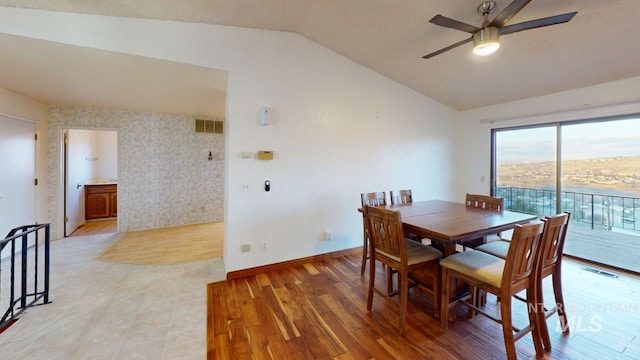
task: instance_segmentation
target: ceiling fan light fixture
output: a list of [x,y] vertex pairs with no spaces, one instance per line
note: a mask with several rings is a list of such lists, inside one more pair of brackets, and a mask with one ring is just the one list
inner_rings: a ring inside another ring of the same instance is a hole
[[474,44],[473,53],[477,55],[484,56],[490,55],[499,49],[500,45],[499,40],[499,29],[495,27],[486,27],[477,32],[473,36],[473,40]]
[[484,19],[481,26],[477,27],[460,21],[443,16],[438,14],[428,21],[436,25],[461,31],[473,35],[441,49],[430,53],[421,58],[428,59],[465,44],[473,41],[474,45],[473,52],[478,55],[483,56],[489,55],[498,50],[500,46],[499,39],[500,35],[506,35],[526,30],[534,29],[569,22],[578,12],[573,12],[531,20],[515,24],[508,24],[513,17],[532,1],[528,0],[513,0],[496,16],[491,21],[489,17],[496,8],[496,2],[491,0],[481,2],[477,9]]

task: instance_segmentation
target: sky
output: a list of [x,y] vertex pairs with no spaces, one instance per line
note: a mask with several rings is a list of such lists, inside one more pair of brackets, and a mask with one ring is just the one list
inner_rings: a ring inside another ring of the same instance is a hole
[[[580,124],[562,126],[562,160],[576,160],[622,156],[640,156],[640,118],[632,119]],[[556,145],[556,130],[554,126],[503,131],[497,132],[496,136],[498,148],[498,163],[511,163],[532,162],[555,161]]]

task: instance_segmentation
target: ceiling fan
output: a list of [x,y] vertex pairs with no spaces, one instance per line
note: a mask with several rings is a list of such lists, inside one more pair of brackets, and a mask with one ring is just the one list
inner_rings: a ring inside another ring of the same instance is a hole
[[569,22],[578,12],[572,12],[528,21],[511,25],[506,24],[532,0],[514,0],[491,21],[489,21],[489,15],[495,10],[496,6],[495,1],[484,1],[478,6],[477,10],[484,18],[483,24],[478,27],[443,16],[438,14],[428,21],[434,24],[466,32],[472,34],[472,36],[464,40],[458,42],[439,50],[423,56],[424,59],[428,59],[464,44],[473,41],[474,43],[474,53],[478,55],[488,55],[496,51],[500,47],[499,40],[500,36],[531,29]]

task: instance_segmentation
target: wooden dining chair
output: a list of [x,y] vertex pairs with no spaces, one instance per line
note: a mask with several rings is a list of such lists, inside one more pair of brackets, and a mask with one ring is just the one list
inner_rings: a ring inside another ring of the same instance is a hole
[[[569,334],[569,329],[561,282],[561,268],[564,244],[571,214],[568,212],[551,216],[546,216],[545,220],[543,234],[541,240],[541,249],[537,263],[539,275],[538,293],[539,299],[538,304],[544,307],[542,280],[548,276],[552,276],[552,280],[555,303],[554,307],[539,309],[539,313],[542,317],[540,322],[541,326],[540,331],[544,347],[547,351],[551,349],[549,333],[547,328],[546,319],[557,313],[563,334]],[[479,246],[475,250],[480,251],[505,259],[510,245],[509,241],[497,241]],[[523,300],[522,298],[515,296],[516,299]]]
[[[409,273],[420,268],[423,274],[431,274],[432,278],[431,289],[427,286],[421,286],[421,290],[425,291],[433,300],[435,311],[438,312],[440,301],[440,272],[439,259],[443,256],[441,252],[431,247],[405,238],[401,216],[399,212],[377,207],[365,206],[365,213],[368,220],[370,236],[369,256],[372,264],[378,261],[397,271],[398,275],[398,288],[400,309],[398,330],[400,334],[404,333],[405,320],[407,311],[408,295],[410,284]],[[373,292],[385,296],[389,296],[388,292],[383,292],[375,287],[375,266],[370,265],[369,285],[367,303],[367,310],[371,312],[373,301]]]
[[[491,210],[497,212],[502,212],[504,209],[504,198],[477,194],[472,194],[466,193],[465,204],[468,207],[481,208]],[[467,241],[461,244],[465,250],[468,248],[474,248],[486,242],[489,242],[501,240],[500,234],[488,235],[486,238],[480,238]]]
[[[446,257],[439,262],[442,268],[442,288],[440,321],[445,330],[448,326],[450,311],[458,302],[463,302],[471,309],[497,322],[502,325],[507,358],[511,360],[516,359],[515,342],[527,334],[531,332],[537,356],[542,355],[544,351],[540,334],[539,317],[535,310],[538,299],[537,290],[536,261],[543,229],[543,223],[536,223],[524,225],[516,225],[513,236],[506,259],[502,259],[479,251],[472,250],[459,253]],[[512,322],[512,297],[525,289],[526,294],[529,323],[526,327],[519,329],[514,328]],[[500,318],[486,312],[476,306],[476,288],[493,294],[501,298],[500,305]],[[450,295],[450,284],[454,279],[458,279],[470,285],[470,301],[462,299],[449,303]]]
[[503,211],[504,205],[504,198],[488,196],[487,195],[471,194],[467,193],[465,201],[466,206],[488,209],[493,210],[498,212]]
[[369,258],[368,246],[369,242],[368,227],[366,216],[366,214],[364,211],[365,206],[382,206],[387,205],[385,192],[371,192],[367,193],[361,193],[361,207],[358,211],[362,212],[363,218],[363,248],[361,268],[361,276],[364,276],[365,271],[366,267],[366,263]]
[[[539,309],[541,327],[540,331],[545,349],[550,351],[551,347],[550,338],[546,320],[555,313],[557,312],[562,331],[565,335],[569,333],[569,328],[564,301],[561,282],[561,269],[564,245],[571,213],[565,211],[565,213],[550,217],[546,217],[545,229],[541,246],[540,257],[538,261],[538,293],[539,298],[538,303],[542,305],[544,309]],[[552,276],[555,305],[548,309],[544,307],[542,284],[542,280],[548,276]]]
[[405,189],[407,190],[390,191],[390,196],[391,204],[405,204],[412,203],[412,193],[410,189]]
[[[392,205],[397,204],[409,204],[413,202],[412,197],[412,193],[410,189],[406,189],[404,190],[390,191],[390,197]],[[406,237],[412,240],[420,242],[427,245],[431,243],[431,239],[425,238],[421,239],[415,234],[409,234],[405,233]]]

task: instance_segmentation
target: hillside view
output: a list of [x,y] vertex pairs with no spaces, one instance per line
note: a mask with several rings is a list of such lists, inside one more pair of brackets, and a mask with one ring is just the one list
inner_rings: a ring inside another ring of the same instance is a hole
[[[604,193],[612,190],[640,197],[640,157],[616,157],[580,160],[564,160],[562,166],[563,170],[562,179],[563,189],[571,191]],[[498,187],[551,188],[555,187],[555,162],[527,162],[526,163],[504,164],[499,164],[497,170],[498,179],[497,183]]]

